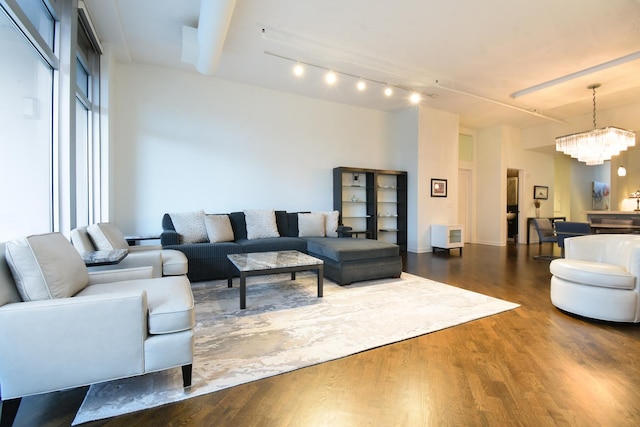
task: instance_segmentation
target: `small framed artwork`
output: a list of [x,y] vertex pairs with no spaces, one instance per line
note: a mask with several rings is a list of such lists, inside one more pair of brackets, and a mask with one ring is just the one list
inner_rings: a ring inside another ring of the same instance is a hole
[[445,179],[433,179],[432,177],[431,182],[431,197],[447,197],[447,180]]
[[592,184],[592,210],[605,210],[609,209],[609,201],[610,189],[608,184],[603,182],[594,181]]
[[534,186],[534,199],[539,199],[544,200],[548,199],[548,186],[536,186],[538,185]]

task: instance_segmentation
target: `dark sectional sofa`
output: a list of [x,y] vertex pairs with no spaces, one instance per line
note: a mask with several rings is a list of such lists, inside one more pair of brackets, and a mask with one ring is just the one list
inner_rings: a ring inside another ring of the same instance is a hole
[[295,250],[309,254],[324,261],[324,276],[342,285],[358,281],[400,276],[402,271],[402,262],[397,245],[376,240],[345,237],[298,237],[298,213],[275,211],[276,223],[280,237],[253,239],[247,239],[246,223],[243,212],[233,212],[228,214],[234,234],[234,241],[219,243],[181,243],[180,235],[176,232],[169,214],[165,214],[162,219],[161,244],[166,249],[175,249],[184,253],[188,260],[188,276],[191,281],[199,281],[229,278],[237,275],[227,258],[227,254],[274,251]]

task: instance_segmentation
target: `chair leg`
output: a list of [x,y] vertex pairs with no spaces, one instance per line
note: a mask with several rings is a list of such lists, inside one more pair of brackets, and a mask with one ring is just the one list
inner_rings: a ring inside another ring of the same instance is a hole
[[192,382],[192,364],[188,364],[190,365],[183,365],[182,367],[183,383],[183,387],[190,387]]
[[1,404],[0,427],[11,427],[16,417],[22,398],[16,398],[14,399],[3,400]]

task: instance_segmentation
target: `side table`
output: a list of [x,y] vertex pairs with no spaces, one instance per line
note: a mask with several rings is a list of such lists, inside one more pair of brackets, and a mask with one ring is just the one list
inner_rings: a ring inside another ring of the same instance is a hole
[[134,246],[138,244],[142,241],[151,240],[160,240],[160,234],[148,234],[146,235],[131,235],[125,236],[125,239],[129,245]]
[[431,245],[434,253],[436,249],[443,249],[449,251],[454,248],[458,248],[460,251],[460,255],[462,255],[462,250],[464,245],[463,230],[462,225],[457,224],[453,225],[437,224],[431,224]]
[[106,265],[110,265],[117,264],[125,258],[128,253],[127,249],[118,249],[116,250],[107,250],[93,251],[83,252],[82,257],[84,262],[87,267]]

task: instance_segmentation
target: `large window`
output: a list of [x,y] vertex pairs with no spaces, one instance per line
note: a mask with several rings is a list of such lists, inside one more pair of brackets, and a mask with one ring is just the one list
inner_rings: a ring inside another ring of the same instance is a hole
[[2,134],[0,141],[0,202],[2,206],[0,210],[0,241],[28,234],[46,232],[52,230],[52,164],[53,70],[33,48],[29,42],[4,13],[0,12],[0,57],[4,58],[0,73],[0,127]]
[[96,130],[99,119],[98,108],[99,102],[99,46],[96,46],[89,26],[83,23],[83,19],[79,17],[77,31],[76,76],[76,134],[75,154],[76,160],[76,226],[86,225],[98,221],[97,215],[99,211],[99,177],[98,162],[94,162],[94,158],[99,152],[99,135]]
[[83,3],[81,13],[77,8],[78,0],[0,0],[0,55],[4,60],[0,72],[0,128],[4,131],[0,143],[0,241],[25,235],[53,231],[67,232],[74,227],[100,221],[96,213],[100,211],[99,153],[99,60],[100,50],[96,35],[92,33],[88,15]]

